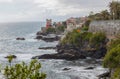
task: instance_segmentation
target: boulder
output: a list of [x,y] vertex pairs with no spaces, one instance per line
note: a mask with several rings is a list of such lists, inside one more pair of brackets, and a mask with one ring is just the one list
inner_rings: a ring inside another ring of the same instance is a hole
[[25,40],[25,38],[18,37],[18,38],[15,39],[17,40]]
[[106,72],[97,76],[98,78],[99,79],[103,79],[110,78],[110,72]]
[[70,68],[63,68],[62,70],[66,71],[72,69]]
[[48,34],[40,31],[35,34],[37,35],[40,36],[38,35],[42,35],[46,36]]
[[48,42],[52,42],[60,40],[60,37],[54,34],[51,34],[55,36],[50,36],[50,34],[47,35],[37,35],[35,39],[42,40]]
[[57,36],[53,37],[49,37],[45,36],[47,37],[42,37],[42,41],[43,40],[47,42],[52,42],[60,40],[61,39]]
[[37,35],[35,39],[39,39],[38,40],[42,39],[42,36],[41,35]]
[[40,49],[46,50],[51,49],[56,49],[56,47],[39,47],[41,48],[37,48]]
[[90,70],[96,68],[94,67],[89,67],[85,68],[85,70]]
[[46,54],[38,56],[32,57],[32,59],[37,59],[35,58],[40,59],[59,59],[72,60],[83,59],[87,58],[85,56],[81,55],[77,55],[66,53],[61,54],[55,53],[57,54]]

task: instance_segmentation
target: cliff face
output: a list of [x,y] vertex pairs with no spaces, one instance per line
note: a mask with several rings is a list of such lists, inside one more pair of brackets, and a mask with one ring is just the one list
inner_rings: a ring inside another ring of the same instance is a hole
[[[78,47],[74,45],[70,44],[66,44],[62,45],[62,44],[57,45],[57,52],[60,54],[66,53],[74,55],[78,56],[76,55],[80,55],[86,57],[84,58],[88,57],[95,58],[95,59],[99,59],[105,56],[105,55],[107,51],[105,44],[106,46],[105,42],[104,45],[102,42],[101,45],[99,48],[92,47],[94,46],[89,46],[89,45],[88,41],[84,41],[82,46],[80,48],[78,45]],[[81,59],[80,57],[79,59]]]
[[77,55],[81,55],[86,57],[97,58],[97,59],[101,58],[105,56],[107,50],[106,49],[106,45],[108,41],[104,33],[94,33],[96,34],[89,32],[78,32],[78,30],[74,30],[74,31],[67,34],[60,42],[57,46],[57,52],[60,53],[68,53],[72,54],[70,53]]

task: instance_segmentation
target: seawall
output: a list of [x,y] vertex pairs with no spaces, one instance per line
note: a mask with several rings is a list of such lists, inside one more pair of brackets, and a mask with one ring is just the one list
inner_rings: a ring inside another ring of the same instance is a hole
[[103,32],[108,36],[114,37],[115,35],[120,34],[120,20],[104,20],[100,21],[93,21],[90,23],[89,32]]

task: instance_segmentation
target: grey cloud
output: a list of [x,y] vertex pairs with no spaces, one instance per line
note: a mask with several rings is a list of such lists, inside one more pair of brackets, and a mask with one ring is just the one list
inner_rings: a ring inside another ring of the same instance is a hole
[[[0,17],[2,16],[2,18],[0,18],[0,22],[1,21],[6,21],[12,17],[15,18],[12,20],[17,21],[22,21],[26,20],[24,21],[37,20],[45,20],[47,18],[51,18],[56,20],[60,20],[64,19],[63,20],[67,18],[72,16],[77,17],[88,15],[90,11],[94,11],[97,12],[101,10],[107,9],[108,5],[109,2],[113,0],[14,0],[12,2],[8,3],[0,3]],[[53,3],[52,5],[51,2],[53,2]],[[42,1],[43,3],[40,2]],[[36,1],[38,2],[35,2]],[[55,1],[55,4],[54,2]]]
[[[105,4],[110,2],[111,1],[113,0],[59,0],[59,2],[63,4],[68,5],[80,6],[89,7],[87,8],[92,7],[101,7],[105,6]],[[107,6],[107,5],[106,4],[106,6]]]

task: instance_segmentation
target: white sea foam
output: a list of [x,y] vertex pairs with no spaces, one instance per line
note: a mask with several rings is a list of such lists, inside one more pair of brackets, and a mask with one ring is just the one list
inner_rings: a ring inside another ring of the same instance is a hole
[[[60,69],[54,70],[52,71],[56,71],[55,72],[60,74],[60,73],[65,75],[69,75],[69,76],[73,78],[71,79],[76,79],[74,78],[79,79],[98,79],[98,77],[97,76],[107,71],[107,69],[105,69],[101,66],[98,66],[94,69],[89,70],[85,70],[86,67],[80,66],[81,67],[77,66],[68,66],[66,67],[67,66],[63,67]],[[70,70],[62,70],[65,68],[70,68]]]

